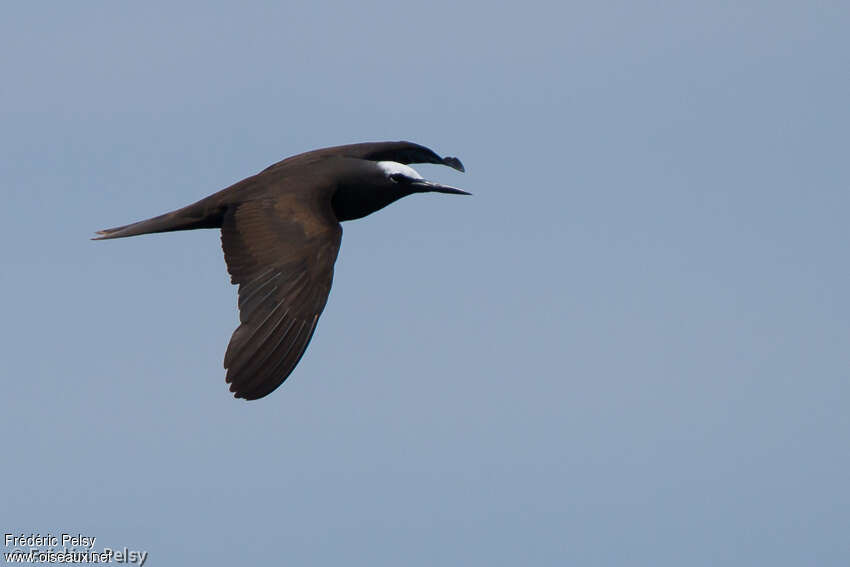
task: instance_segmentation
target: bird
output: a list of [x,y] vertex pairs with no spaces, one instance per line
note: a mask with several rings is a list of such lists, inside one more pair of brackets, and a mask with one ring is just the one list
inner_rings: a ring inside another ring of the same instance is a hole
[[225,380],[234,397],[252,401],[267,396],[288,378],[305,352],[328,298],[342,235],[341,222],[362,218],[410,194],[431,192],[461,195],[471,195],[464,190],[424,179],[409,163],[442,164],[464,173],[464,167],[457,157],[442,157],[425,146],[406,141],[357,143],[324,148],[288,157],[247,178],[183,208],[131,224],[97,231],[96,241],[154,233],[198,229],[220,229],[222,249],[232,284],[238,285],[239,326],[234,330],[224,355]]

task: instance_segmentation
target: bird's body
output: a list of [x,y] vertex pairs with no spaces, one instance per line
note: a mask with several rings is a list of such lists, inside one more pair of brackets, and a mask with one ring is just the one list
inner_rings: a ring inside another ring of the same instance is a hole
[[288,377],[306,349],[328,297],[342,234],[341,221],[361,218],[405,196],[418,192],[468,193],[457,189],[423,180],[407,163],[440,163],[464,171],[459,159],[440,157],[428,148],[408,142],[377,142],[325,148],[287,158],[250,177],[186,207],[141,222],[97,232],[102,240],[150,233],[205,228],[220,228],[222,244],[232,283],[239,285],[240,325],[234,332],[225,355],[226,379],[237,398],[256,399],[271,393]]

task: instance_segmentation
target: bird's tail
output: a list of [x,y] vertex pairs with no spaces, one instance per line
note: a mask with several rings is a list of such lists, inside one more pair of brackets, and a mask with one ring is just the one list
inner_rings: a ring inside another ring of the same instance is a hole
[[220,228],[226,207],[209,207],[203,200],[186,207],[145,220],[122,226],[97,231],[98,236],[91,240],[98,240],[120,238],[152,233],[175,231],[202,228]]

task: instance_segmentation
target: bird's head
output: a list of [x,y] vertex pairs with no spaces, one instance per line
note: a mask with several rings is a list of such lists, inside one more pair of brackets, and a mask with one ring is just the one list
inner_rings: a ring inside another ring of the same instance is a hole
[[[339,185],[332,200],[332,205],[338,220],[343,221],[361,218],[378,210],[403,197],[416,193],[432,192],[461,195],[472,195],[470,193],[455,187],[427,180],[410,166],[396,161],[384,160],[356,160],[359,162],[355,174]],[[460,171],[465,171],[458,158],[443,158],[442,163]]]
[[[470,193],[457,188],[426,180],[413,168],[404,164],[392,161],[377,161],[376,165],[380,171],[385,180],[392,184],[396,185],[398,189],[405,191],[409,194],[423,192],[435,192],[453,194],[470,195]],[[463,171],[462,165],[460,171]]]

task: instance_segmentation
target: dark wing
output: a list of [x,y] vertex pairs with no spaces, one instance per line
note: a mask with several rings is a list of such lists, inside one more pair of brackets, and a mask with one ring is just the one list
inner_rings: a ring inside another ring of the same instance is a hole
[[269,171],[297,163],[335,156],[347,157],[375,161],[394,161],[405,164],[418,163],[429,163],[445,165],[464,172],[464,167],[458,158],[452,157],[441,157],[432,150],[424,146],[406,141],[398,141],[396,142],[369,142],[337,146],[320,149],[293,156],[270,166],[265,171]]
[[241,323],[232,336],[225,355],[226,380],[235,396],[251,400],[261,398],[276,389],[290,374],[302,356],[312,336],[319,317],[326,303],[332,282],[334,264],[340,244],[342,230],[338,222],[328,214],[311,208],[290,195],[284,195],[276,198],[245,202],[228,209],[224,216],[222,227],[222,244],[232,283],[239,284],[238,301]]
[[370,142],[337,147],[328,149],[353,157],[375,161],[394,161],[405,164],[416,163],[429,163],[445,165],[464,172],[463,165],[457,157],[441,157],[432,150],[424,146],[405,141],[397,142]]

